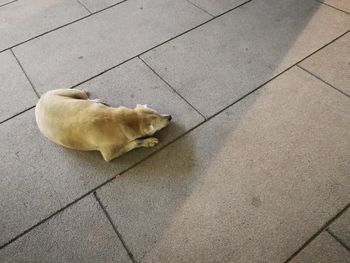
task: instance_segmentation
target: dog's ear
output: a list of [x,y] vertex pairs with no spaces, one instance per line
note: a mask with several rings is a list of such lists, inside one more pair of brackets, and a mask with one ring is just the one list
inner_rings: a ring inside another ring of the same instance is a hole
[[153,134],[154,130],[154,126],[151,124],[147,126],[147,134]]
[[139,104],[137,104],[136,108],[148,108],[147,104],[143,105]]

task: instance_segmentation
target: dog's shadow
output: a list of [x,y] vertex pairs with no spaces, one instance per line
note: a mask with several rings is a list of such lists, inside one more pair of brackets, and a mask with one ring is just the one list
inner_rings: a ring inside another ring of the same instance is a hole
[[147,158],[151,155],[156,154],[160,152],[170,144],[172,144],[186,133],[186,129],[178,123],[174,122],[169,124],[169,126],[156,133],[154,136],[159,139],[159,144],[154,147],[150,148],[138,148],[131,151],[110,162],[114,165],[118,165],[122,167],[131,166]]
[[[128,170],[132,167],[155,154],[160,154],[166,148],[172,145],[177,140],[185,134],[187,130],[183,126],[173,121],[169,126],[156,133],[154,136],[160,140],[159,144],[151,148],[137,148],[109,162],[105,162],[99,151],[87,151],[87,152],[68,149],[64,148],[63,153],[70,162],[74,162],[76,166],[80,166],[88,169],[92,172],[96,172],[96,176],[105,175],[110,174],[110,177]],[[189,153],[191,152],[190,145],[187,145],[185,151]]]

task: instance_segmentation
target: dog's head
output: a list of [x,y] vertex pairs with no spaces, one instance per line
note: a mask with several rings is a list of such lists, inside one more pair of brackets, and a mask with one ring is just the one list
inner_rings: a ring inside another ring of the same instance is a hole
[[141,121],[141,132],[144,134],[142,135],[151,136],[156,132],[162,129],[167,126],[170,122],[172,118],[171,115],[167,115],[158,113],[156,110],[150,108],[146,105],[143,105],[137,104],[136,109],[140,117]]

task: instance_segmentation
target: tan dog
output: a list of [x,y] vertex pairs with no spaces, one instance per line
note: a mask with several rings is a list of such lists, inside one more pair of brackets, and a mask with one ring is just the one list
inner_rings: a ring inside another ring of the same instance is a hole
[[87,92],[83,90],[69,89],[59,89],[50,91],[41,96],[36,106],[35,113],[38,126],[41,132],[48,138],[56,143],[72,149],[83,150],[85,151],[96,150],[100,151],[105,161],[109,161],[133,149],[141,147],[153,147],[158,143],[158,139],[150,136],[168,125],[171,119],[171,115],[162,115],[144,105],[137,105],[136,109],[131,109],[123,107],[114,108],[103,104],[98,100],[89,100]]

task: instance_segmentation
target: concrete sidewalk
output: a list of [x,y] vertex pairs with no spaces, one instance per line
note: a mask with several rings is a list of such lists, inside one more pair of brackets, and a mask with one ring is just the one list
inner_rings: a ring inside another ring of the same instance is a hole
[[[0,158],[0,262],[350,262],[350,2],[346,0],[215,0],[100,0],[0,0]],[[58,88],[81,88],[89,90],[94,98],[101,98],[113,106],[122,105],[134,108],[140,102],[173,116],[174,123],[156,135],[162,142],[154,148],[135,150],[109,163],[105,163],[98,152],[77,152],[55,145],[43,137],[35,126],[34,109],[38,97],[48,90]]]

